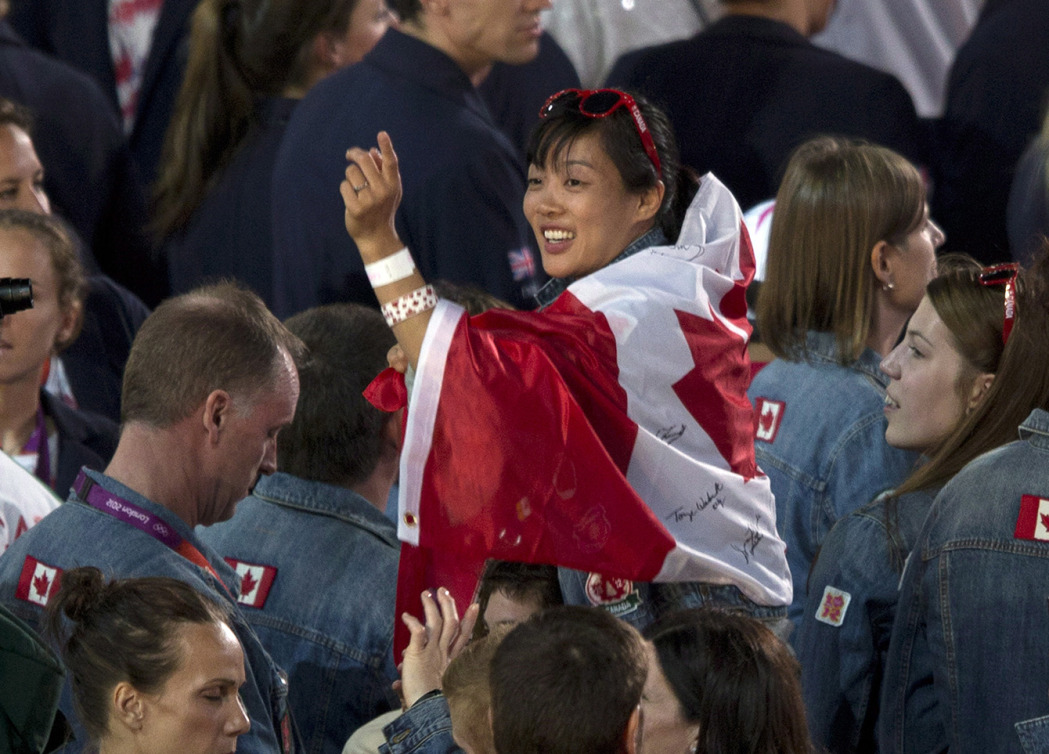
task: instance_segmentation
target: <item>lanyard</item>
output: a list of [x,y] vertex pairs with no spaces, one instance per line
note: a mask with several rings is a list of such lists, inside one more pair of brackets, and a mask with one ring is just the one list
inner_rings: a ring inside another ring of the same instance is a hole
[[111,492],[98,485],[81,470],[73,485],[73,489],[81,499],[96,509],[136,528],[157,540],[186,559],[209,572],[229,594],[228,588],[202,553],[191,543],[184,539],[165,522],[157,516]]
[[45,415],[42,406],[38,406],[35,428],[23,448],[24,453],[37,453],[37,460],[34,473],[36,477],[50,487],[54,485],[51,476],[50,449]]

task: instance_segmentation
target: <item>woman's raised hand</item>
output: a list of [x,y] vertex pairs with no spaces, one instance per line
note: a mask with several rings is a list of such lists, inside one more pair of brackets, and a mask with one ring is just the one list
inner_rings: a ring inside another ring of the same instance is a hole
[[370,263],[399,250],[402,246],[395,229],[394,218],[402,196],[402,187],[397,158],[392,142],[387,132],[383,131],[377,135],[377,146],[367,150],[355,146],[345,152],[348,163],[340,189],[345,207],[345,223],[347,230],[357,245],[365,263]]

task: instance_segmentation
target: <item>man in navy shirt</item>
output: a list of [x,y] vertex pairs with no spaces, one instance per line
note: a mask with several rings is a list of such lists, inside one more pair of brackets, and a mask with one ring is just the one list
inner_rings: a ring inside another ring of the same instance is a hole
[[285,134],[274,173],[273,206],[275,310],[284,316],[321,303],[348,300],[375,303],[358,254],[343,225],[343,206],[337,189],[345,168],[345,152],[350,146],[374,144],[378,130],[387,130],[398,147],[405,196],[396,216],[397,232],[410,248],[424,276],[472,284],[519,305],[527,304],[541,274],[528,246],[528,232],[521,208],[525,185],[524,169],[508,139],[497,128],[475,87],[495,62],[522,64],[536,57],[541,31],[539,12],[550,6],[550,0],[397,0],[392,4],[403,21],[399,30],[390,29],[364,61],[335,74],[313,88],[296,109]]

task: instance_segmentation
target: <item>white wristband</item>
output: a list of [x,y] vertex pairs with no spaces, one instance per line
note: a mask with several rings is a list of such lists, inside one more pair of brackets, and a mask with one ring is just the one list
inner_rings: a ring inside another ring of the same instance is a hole
[[382,313],[387,323],[391,327],[419,314],[430,310],[437,306],[438,300],[436,293],[431,285],[427,285],[382,305]]
[[417,270],[410,252],[406,247],[393,254],[375,262],[365,265],[365,271],[373,288],[384,286],[404,279],[412,275]]

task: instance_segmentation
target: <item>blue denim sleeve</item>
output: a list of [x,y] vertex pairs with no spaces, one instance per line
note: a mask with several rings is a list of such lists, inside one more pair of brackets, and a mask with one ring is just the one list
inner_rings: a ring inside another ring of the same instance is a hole
[[887,532],[880,518],[883,508],[873,510],[863,509],[840,520],[826,537],[811,574],[808,595],[795,647],[802,670],[803,691],[813,740],[833,752],[876,751],[875,732],[883,664],[895,612],[899,575],[892,566]]
[[885,660],[885,673],[881,697],[878,731],[881,752],[947,751],[946,729],[941,716],[942,707],[934,681],[934,655],[929,643],[923,610],[925,600],[935,599],[935,590],[927,593],[929,573],[934,580],[937,569],[937,558],[923,559],[923,552],[928,540],[928,532],[938,516],[938,501],[933,506],[912,549],[901,580],[896,615]]
[[446,698],[442,694],[417,702],[403,714],[383,729],[386,741],[379,749],[385,754],[461,754],[462,750],[456,745],[453,739],[450,714]]

